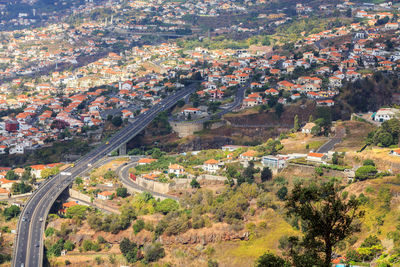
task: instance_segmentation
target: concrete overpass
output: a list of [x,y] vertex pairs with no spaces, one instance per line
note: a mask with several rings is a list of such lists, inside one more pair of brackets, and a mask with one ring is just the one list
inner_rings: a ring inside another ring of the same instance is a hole
[[194,92],[197,87],[194,83],[178,91],[166,98],[146,112],[136,117],[136,119],[99,146],[75,162],[73,166],[63,171],[64,172],[46,180],[31,196],[21,213],[17,228],[17,233],[12,261],[12,266],[35,267],[43,265],[44,250],[43,237],[46,219],[51,207],[60,194],[79,176],[86,172],[111,152],[120,149],[123,151],[126,143],[142,131],[159,113],[169,109],[181,99]]

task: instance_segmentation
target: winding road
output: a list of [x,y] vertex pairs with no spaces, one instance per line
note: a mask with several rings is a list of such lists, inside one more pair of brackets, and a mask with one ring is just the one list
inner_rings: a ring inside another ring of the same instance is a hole
[[44,250],[43,237],[46,219],[51,207],[60,194],[74,181],[75,177],[80,176],[108,154],[124,145],[131,139],[142,131],[161,112],[169,109],[181,99],[196,91],[196,86],[193,82],[192,84],[170,96],[166,98],[146,112],[136,117],[134,121],[130,123],[105,142],[75,162],[73,166],[65,170],[62,173],[50,178],[36,190],[26,204],[20,216],[17,227],[17,233],[12,262],[12,266],[23,267],[35,267],[43,265]]
[[153,191],[149,190],[144,187],[143,187],[132,181],[129,177],[129,169],[134,167],[138,164],[136,162],[132,162],[117,168],[116,172],[117,172],[119,178],[123,184],[124,186],[128,188],[128,191],[132,191],[141,193],[142,192],[148,192],[152,194],[155,198],[165,199],[168,198],[176,200],[179,198],[165,194],[163,194]]

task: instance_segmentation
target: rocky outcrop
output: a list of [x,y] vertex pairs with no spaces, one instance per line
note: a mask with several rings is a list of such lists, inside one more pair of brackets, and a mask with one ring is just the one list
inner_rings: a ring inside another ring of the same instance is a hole
[[175,236],[171,236],[163,235],[158,238],[159,242],[164,245],[179,244],[198,244],[205,245],[210,243],[214,243],[222,241],[248,240],[249,236],[249,232],[235,232],[231,231],[229,232],[210,232],[206,233],[198,232],[190,232]]

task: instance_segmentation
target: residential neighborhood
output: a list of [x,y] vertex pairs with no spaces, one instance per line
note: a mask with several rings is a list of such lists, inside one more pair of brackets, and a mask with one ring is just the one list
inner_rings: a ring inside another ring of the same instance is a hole
[[398,207],[400,186],[400,3],[382,0],[370,1],[271,1],[193,0],[171,1],[141,0],[0,0],[0,266],[196,266],[262,267],[271,266],[398,266],[400,262],[400,215]]

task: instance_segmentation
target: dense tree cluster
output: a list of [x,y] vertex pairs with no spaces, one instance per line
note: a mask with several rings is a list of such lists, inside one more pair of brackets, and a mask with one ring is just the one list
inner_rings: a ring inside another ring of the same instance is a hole
[[19,207],[15,205],[11,205],[10,207],[4,209],[3,214],[6,220],[9,220],[13,218],[18,217],[21,211]]
[[398,92],[400,83],[397,76],[377,72],[370,77],[359,79],[354,82],[349,82],[345,83],[338,98],[339,102],[339,105],[335,105],[335,110],[337,115],[342,118],[349,118],[351,113],[356,112],[364,112],[377,110],[382,106],[387,105],[392,103],[392,96],[394,92]]
[[367,143],[370,144],[374,144],[383,147],[388,147],[392,145],[396,145],[399,143],[400,133],[400,121],[394,118],[387,121],[383,122],[379,128],[375,131],[369,133]]
[[32,190],[32,186],[24,182],[19,182],[21,183],[14,183],[12,186],[11,190],[12,194],[22,194],[30,192]]

